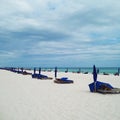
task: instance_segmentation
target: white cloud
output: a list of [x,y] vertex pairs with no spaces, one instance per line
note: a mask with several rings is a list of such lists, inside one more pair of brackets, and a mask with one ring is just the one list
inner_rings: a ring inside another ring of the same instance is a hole
[[19,11],[17,12],[21,11],[19,12],[25,12],[23,13],[28,12],[29,12],[29,13],[33,11],[32,7],[29,3],[28,1],[22,0],[14,0],[16,1],[11,1],[11,4],[14,5],[15,9]]
[[41,55],[43,57],[41,59],[47,59],[47,57],[53,59],[66,59],[64,60],[73,59],[79,60],[83,59],[86,60],[91,59],[97,55],[99,60],[100,60],[103,56],[105,60],[109,59],[114,60],[120,60],[120,54],[119,56],[120,50],[119,37],[120,23],[119,25],[120,17],[120,0],[112,1],[114,0],[108,0],[104,1],[104,0],[99,1],[95,0],[91,1],[75,0],[54,0],[56,1],[50,0],[9,0],[11,1],[5,0],[1,0],[0,9],[0,44],[1,46],[0,51],[7,51],[5,52],[1,52],[1,58],[16,56],[16,58],[23,59],[26,54],[26,60],[31,56],[37,57],[33,59],[40,59]]
[[18,57],[17,56],[17,54],[15,52],[7,51],[0,50],[0,56],[1,60],[3,58],[9,59]]

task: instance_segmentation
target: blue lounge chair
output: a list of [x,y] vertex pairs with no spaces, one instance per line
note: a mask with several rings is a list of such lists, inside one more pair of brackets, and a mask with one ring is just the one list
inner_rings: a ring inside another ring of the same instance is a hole
[[97,81],[97,74],[95,66],[93,66],[93,76],[94,82],[90,84],[89,85],[90,91],[93,92],[97,92],[105,94],[116,94],[120,93],[120,88],[115,88],[108,83],[104,83],[104,82]]
[[64,78],[55,78],[57,79],[53,81],[56,83],[67,84],[73,83],[73,80],[68,80],[68,78],[66,77],[62,77]]
[[49,77],[45,75],[39,74],[38,73],[37,79],[54,79],[51,77]]
[[45,75],[42,75],[41,73],[41,69],[39,69],[39,73],[37,75],[36,70],[36,68],[34,68],[34,74],[32,74],[32,78],[43,79],[52,79],[52,78]]

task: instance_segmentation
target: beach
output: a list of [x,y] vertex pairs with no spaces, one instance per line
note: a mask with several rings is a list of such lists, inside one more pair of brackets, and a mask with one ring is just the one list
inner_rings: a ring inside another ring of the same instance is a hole
[[[69,79],[74,81],[74,83],[72,84],[58,84],[54,83],[55,78],[54,77],[54,72],[49,72],[45,71],[44,73],[42,70],[42,74],[49,76],[53,78],[52,80],[42,80],[34,79],[29,75],[25,75],[19,74],[4,70],[0,70],[0,120],[119,120],[120,118],[120,94],[108,94],[92,93],[90,92],[88,84],[89,84],[93,82],[93,78],[92,74],[72,73],[58,72],[58,78],[63,77],[68,77]],[[98,74],[98,80],[100,81],[109,83],[114,87],[120,88],[120,76],[108,75],[104,75],[100,74],[99,76]]]

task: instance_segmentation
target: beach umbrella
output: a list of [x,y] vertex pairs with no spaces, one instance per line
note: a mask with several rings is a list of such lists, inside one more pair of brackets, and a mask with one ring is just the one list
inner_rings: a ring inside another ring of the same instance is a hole
[[65,72],[67,73],[68,71],[68,67]]
[[19,66],[18,68],[18,73],[19,71]]
[[94,90],[96,93],[96,87],[97,77],[97,73],[95,65],[93,67],[93,74],[94,86]]
[[79,67],[79,72],[80,74],[81,70]]
[[36,68],[34,68],[34,74],[36,74]]
[[95,83],[97,80],[97,73],[95,65],[93,67],[93,79]]
[[120,73],[120,68],[118,68],[118,77]]
[[23,74],[23,66],[21,69],[21,70]]
[[57,67],[55,67],[55,79],[57,76]]
[[39,74],[41,74],[41,68],[39,68]]
[[97,74],[99,74],[99,67],[97,70]]

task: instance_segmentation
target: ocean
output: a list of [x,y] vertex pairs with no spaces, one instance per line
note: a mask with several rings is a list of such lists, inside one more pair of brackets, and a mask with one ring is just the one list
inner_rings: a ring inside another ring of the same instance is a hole
[[[91,67],[86,68],[88,67],[57,67],[57,70],[60,72],[73,72],[88,73],[92,73],[93,72],[93,68]],[[118,72],[120,73],[120,67],[98,67],[100,68],[96,68],[100,74],[104,73],[109,74],[114,74]],[[55,68],[53,67],[48,67],[44,68],[43,66],[42,70],[45,71],[54,71]],[[38,66],[36,69],[37,70],[39,70]],[[33,67],[32,70],[34,69]]]

